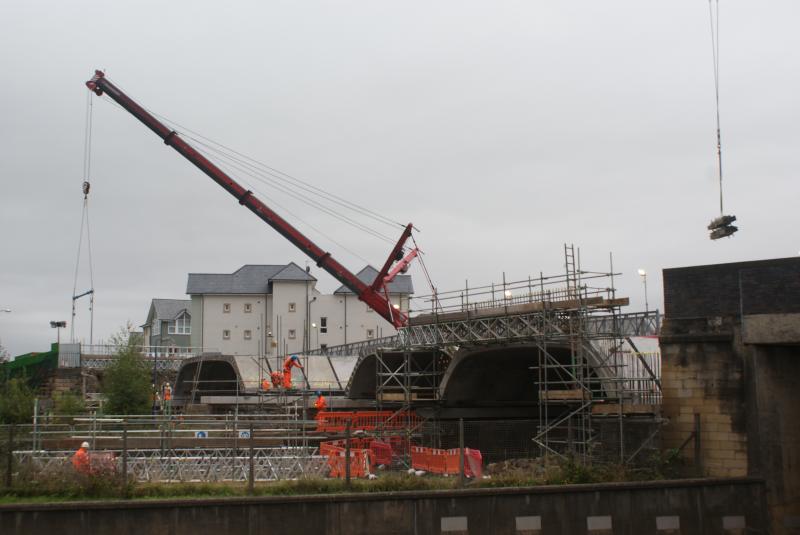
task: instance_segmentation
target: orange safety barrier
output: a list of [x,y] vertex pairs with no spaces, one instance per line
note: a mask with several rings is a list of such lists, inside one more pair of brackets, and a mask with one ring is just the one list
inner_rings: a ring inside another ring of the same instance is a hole
[[393,450],[390,444],[376,440],[372,442],[369,449],[372,453],[374,463],[380,465],[389,466],[392,462]]
[[[411,452],[412,468],[419,470],[424,470],[432,473],[439,474],[457,475],[459,472],[459,448],[446,450],[416,446],[411,446]],[[482,477],[482,456],[480,451],[474,449],[464,448],[464,472],[467,477]]]
[[321,411],[316,415],[317,425],[316,432],[344,432],[349,421],[353,432],[357,430],[372,431],[379,429],[402,429],[416,426],[422,421],[415,413],[406,411],[399,413],[392,411]]
[[[371,471],[379,464],[387,466],[391,464],[393,452],[391,445],[371,437],[365,438],[354,438],[350,439],[350,445],[351,451],[359,452],[355,455],[363,455],[361,452],[365,451],[369,452],[369,467]],[[328,457],[333,472],[333,464],[344,463],[335,459],[331,461],[332,458],[339,457],[343,457],[346,450],[346,440],[340,440],[328,441],[320,443],[320,454],[324,456]]]
[[[350,448],[350,471],[351,477],[366,477],[371,474],[374,464],[370,449],[354,449]],[[333,446],[329,446],[328,454],[328,464],[330,467],[330,477],[346,478],[346,449]]]

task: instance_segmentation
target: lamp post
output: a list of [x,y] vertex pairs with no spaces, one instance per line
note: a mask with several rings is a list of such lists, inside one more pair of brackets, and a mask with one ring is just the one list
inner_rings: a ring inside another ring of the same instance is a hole
[[[60,344],[60,329],[66,327],[67,323],[66,321],[50,321],[50,324],[51,328],[56,328],[57,330],[57,343]],[[3,310],[6,311],[7,309]]]
[[649,308],[647,290],[647,274],[645,270],[639,267],[638,272],[639,275],[642,279],[644,288],[645,306],[645,312],[649,314]]

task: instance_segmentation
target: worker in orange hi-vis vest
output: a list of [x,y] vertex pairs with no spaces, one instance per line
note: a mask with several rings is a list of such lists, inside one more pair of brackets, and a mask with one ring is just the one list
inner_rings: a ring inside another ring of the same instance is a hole
[[264,391],[265,391],[269,390],[270,386],[270,382],[268,378],[265,377],[262,381],[261,384],[261,390]]
[[291,371],[293,367],[297,367],[303,369],[303,367],[297,355],[292,355],[286,358],[283,365],[283,387],[287,389],[293,388],[292,387]]
[[164,391],[163,399],[164,409],[164,413],[167,415],[171,415],[171,410],[172,388],[169,382],[165,383],[163,391]]
[[314,404],[314,406],[317,410],[319,412],[326,410],[327,406],[327,402],[325,398],[320,391],[317,391],[316,394],[318,396]]
[[89,447],[89,442],[83,442],[79,448],[72,457],[71,461],[73,466],[77,472],[87,474],[91,471],[89,453],[88,451]]

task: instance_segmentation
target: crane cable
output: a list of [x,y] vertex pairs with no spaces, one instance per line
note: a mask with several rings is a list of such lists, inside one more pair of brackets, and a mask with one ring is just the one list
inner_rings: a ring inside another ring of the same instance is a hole
[[[285,194],[380,240],[393,245],[397,241],[366,225],[355,220],[333,207],[324,205],[322,200],[350,210],[359,215],[393,227],[405,226],[370,209],[354,203],[270,166],[200,134],[160,114],[144,108],[147,112],[156,117],[187,139],[196,143],[195,149],[217,165],[237,169],[232,175],[245,174]],[[311,224],[279,204],[274,203],[299,221],[314,229]],[[102,101],[124,110],[121,106],[112,100],[104,99]],[[315,200],[306,193],[312,194],[321,200]],[[332,239],[323,233],[319,233],[327,238]]]
[[[82,185],[83,201],[78,245],[72,297],[72,312],[70,336],[71,342],[75,343],[75,330],[76,302],[78,298],[89,295],[90,299],[90,345],[93,341],[93,322],[94,300],[93,268],[88,197],[90,190],[92,130],[93,103],[91,92],[88,92],[85,116],[84,151],[83,160],[83,180]],[[86,236],[90,289],[78,296],[77,288],[84,233],[84,228]]]
[[724,216],[723,203],[723,189],[722,184],[723,178],[721,144],[720,109],[719,96],[719,0],[709,0],[710,31],[711,35],[712,52],[714,72],[715,98],[716,108],[716,117],[717,155],[719,186],[719,196],[720,216]]

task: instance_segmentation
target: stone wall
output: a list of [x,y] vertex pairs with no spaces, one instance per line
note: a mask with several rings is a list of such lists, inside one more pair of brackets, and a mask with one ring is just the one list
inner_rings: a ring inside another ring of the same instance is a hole
[[[706,476],[757,476],[766,478],[773,533],[800,533],[800,354],[800,258],[783,259],[670,269],[664,271],[665,318],[660,339],[662,359],[663,415],[668,419],[661,438],[665,449],[684,447],[683,454],[694,460]],[[699,424],[699,443],[694,441],[695,417]]]

